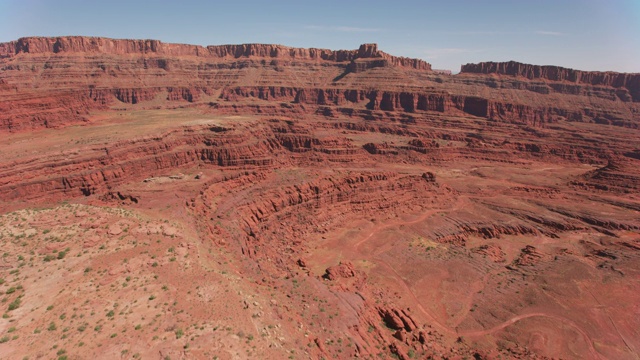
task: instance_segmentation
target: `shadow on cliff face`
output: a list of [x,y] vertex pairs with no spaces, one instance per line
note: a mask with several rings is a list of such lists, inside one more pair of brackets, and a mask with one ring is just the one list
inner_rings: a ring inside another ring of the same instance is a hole
[[488,111],[488,100],[486,99],[474,97],[467,97],[464,101],[463,111],[469,114],[480,117],[487,117]]

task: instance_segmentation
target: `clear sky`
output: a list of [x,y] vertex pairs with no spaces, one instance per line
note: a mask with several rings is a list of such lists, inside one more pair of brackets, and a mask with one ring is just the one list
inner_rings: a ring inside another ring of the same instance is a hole
[[513,60],[540,65],[556,65],[586,70],[609,70],[625,72],[640,72],[640,0],[465,0],[433,1],[421,0],[377,1],[339,0],[312,1],[244,0],[213,1],[177,0],[170,1],[74,0],[0,0],[0,43],[26,36],[88,35],[118,38],[157,39],[161,41],[205,45],[252,43],[273,43],[291,46],[339,49],[353,49],[366,42],[377,42],[381,50],[395,55],[422,58],[437,68],[459,71],[460,65],[468,62]]

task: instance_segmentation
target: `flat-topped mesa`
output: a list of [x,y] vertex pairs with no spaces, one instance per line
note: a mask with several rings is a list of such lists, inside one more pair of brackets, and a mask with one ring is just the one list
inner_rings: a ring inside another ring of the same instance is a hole
[[467,64],[461,66],[461,73],[493,74],[517,76],[524,77],[530,79],[544,79],[554,81],[561,81],[598,86],[608,86],[616,88],[622,88],[627,89],[634,101],[640,101],[640,73],[629,73],[586,71],[577,70],[555,66],[544,66],[525,64],[513,61],[508,62],[483,62],[475,64]]
[[426,70],[431,71],[431,65],[423,60],[419,59],[403,57],[397,57],[378,50],[376,43],[371,43],[369,44],[362,44],[358,50],[357,55],[355,59],[383,59],[391,65],[394,66],[411,68],[421,70]]
[[270,44],[250,44],[205,46],[183,44],[165,43],[158,40],[140,40],[114,39],[98,37],[67,36],[63,37],[27,37],[5,43],[0,43],[0,58],[14,57],[21,54],[64,53],[96,53],[124,55],[192,56],[216,59],[258,58],[269,58],[340,62],[347,62],[359,59],[384,59],[391,65],[422,70],[431,70],[431,65],[422,60],[402,57],[396,57],[379,51],[376,44],[362,44],[358,50],[335,50],[311,48],[296,48]]

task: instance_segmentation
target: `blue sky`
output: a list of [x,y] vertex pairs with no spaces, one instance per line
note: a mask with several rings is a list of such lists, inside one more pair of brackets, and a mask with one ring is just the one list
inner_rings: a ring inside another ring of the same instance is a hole
[[377,42],[381,50],[396,55],[421,58],[433,64],[434,68],[459,70],[460,65],[468,62],[513,60],[540,65],[557,65],[586,70],[640,72],[640,0],[534,0],[364,1],[350,0],[303,1],[252,0],[204,1],[187,0],[159,1],[0,0],[0,43],[26,36],[88,35],[118,38],[157,39],[162,41],[206,45],[249,43],[276,43],[290,46],[338,49],[353,49],[366,42]]

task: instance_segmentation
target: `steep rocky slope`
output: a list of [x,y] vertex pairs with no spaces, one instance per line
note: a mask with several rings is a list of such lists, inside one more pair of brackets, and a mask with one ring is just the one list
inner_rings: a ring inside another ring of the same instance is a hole
[[4,317],[0,323],[0,357],[5,358],[223,358],[588,358],[635,359],[640,353],[638,309],[640,278],[640,104],[637,74],[601,73],[515,63],[466,64],[458,76],[433,71],[425,61],[392,56],[367,43],[356,50],[303,49],[261,44],[210,46],[168,44],[153,40],[60,37],[21,39],[0,45],[0,237],[5,252],[0,270]]

